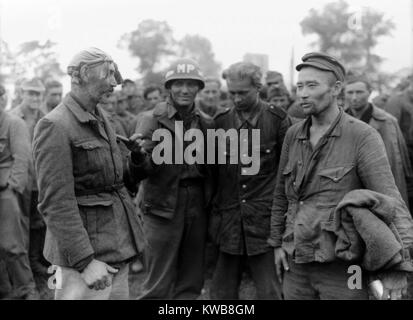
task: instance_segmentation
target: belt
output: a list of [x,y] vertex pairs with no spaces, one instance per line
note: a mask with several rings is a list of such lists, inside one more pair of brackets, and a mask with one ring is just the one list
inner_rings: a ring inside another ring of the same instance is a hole
[[195,178],[191,179],[187,179],[181,180],[179,182],[179,186],[181,187],[198,186],[202,184],[203,183],[203,179]]
[[75,195],[78,196],[82,196],[93,195],[101,193],[111,193],[119,190],[123,188],[124,187],[124,183],[123,182],[121,183],[115,184],[107,186],[104,186],[92,189],[80,190],[75,190]]

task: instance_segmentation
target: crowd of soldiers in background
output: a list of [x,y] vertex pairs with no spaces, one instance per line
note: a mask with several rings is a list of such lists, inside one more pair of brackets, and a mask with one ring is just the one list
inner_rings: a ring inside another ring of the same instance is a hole
[[[27,277],[32,284],[32,290],[21,292],[12,292],[12,281],[11,270],[7,270],[2,260],[0,260],[0,297],[5,298],[30,299],[43,298],[47,289],[48,270],[50,266],[42,254],[46,227],[42,217],[37,210],[37,189],[33,170],[31,170],[31,178],[21,200],[21,207],[23,212],[21,224],[27,246],[27,260],[30,264],[29,269],[13,271],[33,273]],[[140,115],[153,109],[156,104],[166,99],[167,94],[161,85],[151,85],[140,89],[133,80],[127,79],[123,81],[121,89],[112,93],[101,106],[107,111],[116,133],[125,137],[131,137],[136,129],[140,119]],[[23,119],[27,126],[31,140],[35,126],[42,117],[53,109],[62,101],[63,93],[63,86],[59,81],[51,80],[44,83],[39,79],[35,78],[15,83],[15,94],[8,112],[13,113]],[[305,117],[295,97],[295,89],[288,90],[281,73],[274,71],[268,71],[265,77],[265,84],[261,91],[261,98],[276,106],[283,108],[292,118],[294,122]],[[222,88],[220,78],[206,78],[205,87],[197,97],[196,106],[203,112],[212,118],[223,108],[231,107],[231,103],[227,92]],[[371,99],[372,105],[384,109],[389,99],[404,99],[403,95],[412,97],[413,80],[411,77],[403,80],[390,94],[380,94]],[[0,85],[1,110],[7,104],[5,88]],[[131,272],[139,272],[143,269],[139,260],[131,265]],[[343,92],[341,104],[346,109],[346,103]],[[402,132],[407,141],[409,137],[409,132]],[[411,106],[413,110],[413,99],[410,99]]]

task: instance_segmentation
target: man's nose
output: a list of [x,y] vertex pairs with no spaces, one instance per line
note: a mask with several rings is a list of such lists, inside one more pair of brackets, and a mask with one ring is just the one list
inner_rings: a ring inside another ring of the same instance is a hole
[[187,94],[189,91],[188,85],[186,84],[184,84],[181,88],[181,93],[183,93]]
[[300,89],[302,90],[297,90],[297,96],[300,98],[304,99],[309,97],[308,90],[305,88]]
[[117,82],[114,76],[111,76],[110,80],[110,84],[112,87],[116,87],[117,86]]

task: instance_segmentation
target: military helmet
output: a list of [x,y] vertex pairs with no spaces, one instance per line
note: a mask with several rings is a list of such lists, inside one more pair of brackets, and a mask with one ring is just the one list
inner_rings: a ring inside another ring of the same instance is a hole
[[164,80],[164,85],[167,90],[170,86],[172,81],[180,79],[190,79],[198,81],[200,85],[200,89],[203,89],[205,85],[204,78],[200,69],[197,63],[190,59],[180,59],[175,62],[167,69]]

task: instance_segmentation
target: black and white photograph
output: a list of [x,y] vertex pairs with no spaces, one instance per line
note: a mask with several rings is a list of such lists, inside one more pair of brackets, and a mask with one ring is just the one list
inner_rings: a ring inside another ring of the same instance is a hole
[[190,318],[213,315],[255,318],[264,299],[276,307],[284,304],[283,300],[413,300],[413,0],[175,0],[0,0],[0,300],[135,300],[141,308],[150,303],[151,319]]

